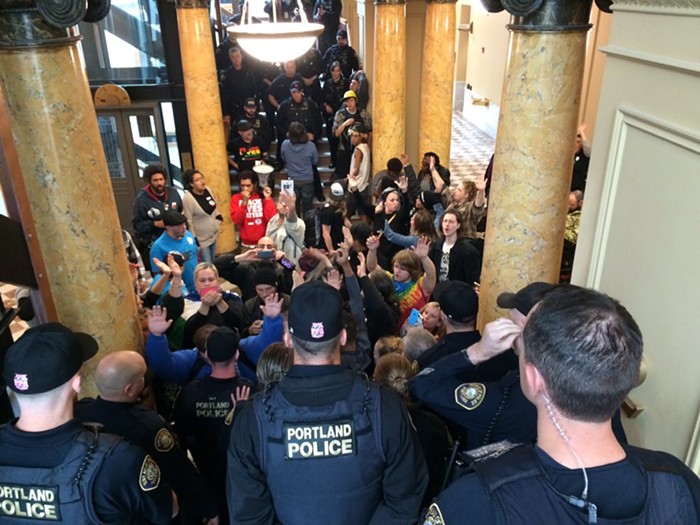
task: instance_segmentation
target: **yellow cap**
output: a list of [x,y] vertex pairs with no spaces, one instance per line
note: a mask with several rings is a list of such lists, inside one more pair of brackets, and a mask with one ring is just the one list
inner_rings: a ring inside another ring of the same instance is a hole
[[343,101],[350,98],[354,98],[356,99],[357,97],[354,91],[350,90],[349,90],[344,93]]

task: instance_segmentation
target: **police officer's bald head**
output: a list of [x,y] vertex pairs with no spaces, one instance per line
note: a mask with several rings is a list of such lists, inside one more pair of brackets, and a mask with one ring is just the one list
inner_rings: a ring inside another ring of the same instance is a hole
[[139,353],[132,351],[118,351],[106,355],[98,364],[95,374],[95,384],[103,399],[115,401],[133,401],[140,393],[143,388],[146,365],[145,361]]

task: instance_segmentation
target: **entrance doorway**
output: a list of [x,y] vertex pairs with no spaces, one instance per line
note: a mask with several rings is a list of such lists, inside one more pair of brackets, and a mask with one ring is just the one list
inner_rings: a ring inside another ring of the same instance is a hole
[[175,152],[174,163],[170,162],[171,155],[168,150],[168,143],[160,103],[136,104],[122,108],[96,107],[98,123],[121,227],[133,234],[131,222],[133,203],[138,193],[144,185],[141,175],[143,169],[147,164],[159,163],[167,167],[172,178],[180,179],[180,156]]

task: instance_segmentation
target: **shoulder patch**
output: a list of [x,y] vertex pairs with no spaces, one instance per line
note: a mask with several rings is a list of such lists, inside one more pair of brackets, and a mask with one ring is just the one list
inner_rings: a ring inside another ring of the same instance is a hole
[[427,511],[423,525],[444,525],[445,523],[439,507],[436,503],[432,503]]
[[480,383],[465,383],[455,388],[455,402],[466,410],[470,411],[476,409],[482,402],[485,397],[486,391],[485,385]]
[[156,450],[160,452],[168,452],[174,447],[175,443],[174,439],[172,435],[168,429],[163,428],[159,430],[154,439],[154,445]]
[[152,458],[148,455],[146,455],[143,462],[139,476],[139,485],[142,491],[147,492],[155,489],[159,486],[161,474],[158,466]]

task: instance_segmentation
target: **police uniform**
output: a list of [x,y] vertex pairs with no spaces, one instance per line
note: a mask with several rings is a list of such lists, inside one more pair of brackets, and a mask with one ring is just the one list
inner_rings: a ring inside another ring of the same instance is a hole
[[481,339],[481,335],[478,330],[473,330],[469,331],[463,331],[446,334],[441,340],[431,347],[427,349],[418,357],[417,361],[420,369],[426,368],[443,357],[453,354],[476,343]]
[[[239,386],[253,386],[250,382],[238,376],[230,378],[214,378],[209,376],[189,383],[182,391],[176,401],[174,415],[176,430],[183,444],[192,454],[194,461],[216,498],[220,512],[220,522],[225,523],[226,500],[225,496],[226,454],[234,411],[232,397]],[[244,404],[242,402],[235,410],[240,410]]]
[[530,446],[517,446],[502,456],[477,463],[474,472],[458,480],[442,493],[428,511],[423,525],[457,525],[471,523],[486,525],[501,523],[517,524],[550,523],[653,524],[662,523],[695,524],[700,513],[700,479],[681,462],[667,453],[649,451],[633,447],[624,447],[628,458],[615,463],[586,469],[589,484],[587,502],[580,497],[584,487],[583,472],[579,469],[569,469],[559,464],[541,449]]
[[367,523],[384,525],[414,523],[427,482],[427,469],[414,431],[410,426],[405,407],[397,395],[368,382],[342,365],[320,366],[293,366],[279,384],[256,396],[235,419],[228,454],[228,500],[232,523],[274,523],[278,520],[286,524],[331,523],[338,525]]
[[0,429],[0,524],[23,524],[56,522],[73,524],[92,523],[133,523],[138,518],[154,524],[167,524],[171,521],[172,503],[170,487],[163,481],[157,464],[142,450],[112,435],[97,433],[84,427],[75,419],[55,428],[41,432],[23,432],[10,423]]
[[203,517],[210,518],[217,515],[217,508],[212,496],[208,494],[202,478],[184,452],[177,444],[174,437],[161,417],[155,412],[135,404],[107,401],[99,397],[95,399],[83,399],[75,405],[75,416],[82,421],[101,423],[106,431],[120,436],[148,452],[162,469],[164,478],[171,484],[179,500],[182,514],[199,518]]
[[409,390],[412,396],[444,419],[462,438],[462,446],[468,450],[485,444],[505,439],[517,443],[530,443],[536,438],[536,409],[525,397],[520,387],[519,374],[517,370],[510,371],[499,379],[492,379],[497,373],[488,362],[474,367],[462,351],[441,359],[412,378],[409,384]]
[[326,50],[323,59],[327,67],[328,75],[330,77],[330,67],[333,62],[338,61],[341,67],[341,70],[344,76],[349,79],[353,73],[355,71],[359,70],[359,61],[357,53],[353,48],[348,45],[341,46],[338,44],[334,44]]
[[320,140],[322,125],[320,110],[315,102],[309,98],[303,98],[300,103],[295,103],[290,96],[280,104],[275,118],[278,137],[283,140],[289,129],[289,125],[293,122],[299,122],[303,124],[308,132],[314,135],[315,140]]

